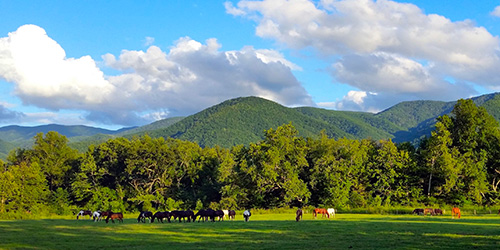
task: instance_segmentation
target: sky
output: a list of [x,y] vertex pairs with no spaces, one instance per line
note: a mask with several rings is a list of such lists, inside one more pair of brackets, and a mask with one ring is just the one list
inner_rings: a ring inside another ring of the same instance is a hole
[[0,126],[15,125],[31,126],[47,124],[84,125],[113,129],[144,125],[164,118],[191,115],[229,99],[247,96],[259,96],[289,107],[308,106],[336,110],[379,112],[403,101],[422,100],[452,101],[497,92],[500,88],[500,1],[482,0],[477,1],[427,0],[396,1],[382,0],[310,0],[216,1],[196,0],[174,1],[99,1],[95,0],[79,1],[20,1],[0,0]]

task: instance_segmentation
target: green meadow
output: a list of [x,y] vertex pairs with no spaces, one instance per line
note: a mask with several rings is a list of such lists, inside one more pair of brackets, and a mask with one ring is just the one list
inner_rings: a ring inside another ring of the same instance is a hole
[[78,220],[72,217],[62,217],[32,220],[0,220],[0,249],[211,249],[500,249],[500,215],[465,216],[460,219],[451,219],[451,215],[439,216],[384,215],[364,214],[339,214],[334,218],[329,219],[323,218],[313,219],[311,214],[305,214],[303,221],[295,222],[293,214],[254,214],[246,224],[239,213],[235,221],[188,223],[137,223],[136,215],[126,215],[125,223],[116,223],[94,222],[88,219]]

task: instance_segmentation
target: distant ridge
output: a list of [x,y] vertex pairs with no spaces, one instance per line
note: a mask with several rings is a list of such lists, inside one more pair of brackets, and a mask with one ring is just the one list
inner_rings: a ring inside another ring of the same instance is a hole
[[[187,117],[174,117],[161,120],[141,127],[120,129],[116,131],[86,126],[67,126],[54,124],[32,127],[12,126],[0,127],[0,158],[4,158],[11,149],[17,147],[26,147],[31,145],[33,136],[40,132],[55,131],[69,138],[71,146],[83,151],[91,144],[101,143],[111,138],[122,137],[131,138],[147,134],[152,137],[169,137],[196,142],[203,147],[244,145],[261,140],[266,130],[290,123],[299,131],[299,135],[305,137],[313,137],[318,136],[322,130],[330,137],[356,139],[371,138],[375,140],[384,139],[391,139],[395,142],[403,142],[408,141],[416,144],[422,137],[430,134],[433,129],[437,117],[450,113],[456,102],[425,101],[421,100],[402,102],[376,114],[363,112],[336,111],[313,107],[305,107],[289,108],[272,101],[257,97],[240,97],[225,101]],[[500,122],[500,94],[493,93],[472,98],[477,105],[482,106]]]

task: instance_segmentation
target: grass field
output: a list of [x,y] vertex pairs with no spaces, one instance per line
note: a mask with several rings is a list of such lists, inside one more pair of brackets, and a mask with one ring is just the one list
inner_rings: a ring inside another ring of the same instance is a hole
[[312,219],[312,214],[305,214],[303,221],[295,222],[293,214],[253,214],[249,222],[244,222],[240,213],[236,220],[212,223],[167,223],[163,224],[137,223],[136,215],[128,215],[123,223],[107,224],[103,222],[93,222],[86,219],[77,221],[73,217],[32,220],[8,220],[0,221],[0,249],[184,249],[362,249],[500,249],[500,215],[469,216],[454,220],[449,216],[429,216],[354,214],[337,214],[336,219]]

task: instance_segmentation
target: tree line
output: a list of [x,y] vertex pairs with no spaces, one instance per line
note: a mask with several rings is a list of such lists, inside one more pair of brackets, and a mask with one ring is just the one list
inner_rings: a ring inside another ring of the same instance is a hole
[[341,209],[397,205],[410,206],[414,204],[493,205],[500,201],[500,128],[498,122],[481,107],[477,107],[471,100],[459,100],[450,114],[439,117],[433,132],[416,147],[408,143],[396,144],[389,140],[371,140],[333,139],[322,133],[314,138],[301,137],[291,123],[264,132],[264,139],[258,142],[229,148],[213,147],[201,148],[197,143],[169,138],[136,137],[132,139],[116,138],[89,147],[85,153],[80,153],[67,145],[67,138],[55,132],[36,134],[32,148],[12,150],[5,162],[0,161],[0,213],[33,211],[66,214],[77,208],[123,211],[217,208],[231,209],[318,206],[336,207]]

